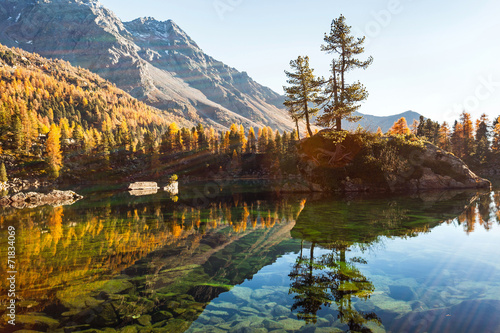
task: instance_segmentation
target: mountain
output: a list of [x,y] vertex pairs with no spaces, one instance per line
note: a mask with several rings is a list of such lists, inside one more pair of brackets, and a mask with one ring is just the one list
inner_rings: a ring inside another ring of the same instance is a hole
[[411,126],[414,120],[418,121],[421,115],[419,113],[412,111],[406,111],[406,112],[394,115],[388,116],[376,116],[364,114],[357,112],[356,111],[355,115],[364,117],[360,121],[355,123],[351,123],[345,122],[344,128],[354,130],[360,125],[365,129],[375,132],[380,127],[384,133],[388,131],[393,125],[396,121],[403,117],[405,118],[409,127]]
[[227,128],[233,123],[243,124],[246,128],[268,126],[282,130],[291,130],[293,125],[282,106],[283,96],[257,83],[246,74],[228,66],[204,53],[200,47],[179,27],[171,20],[161,22],[151,18],[143,18],[124,23],[96,0],[0,0],[0,42],[11,47],[18,47],[30,52],[34,52],[48,58],[58,58],[66,60],[75,66],[84,67],[112,82],[133,96],[151,105],[183,117],[193,122],[200,122],[221,129]]
[[114,85],[86,69],[77,68],[62,60],[49,60],[38,55],[14,48],[8,48],[0,44],[0,151],[29,151],[38,140],[40,134],[45,135],[52,124],[67,124],[63,130],[67,138],[73,137],[77,143],[90,149],[102,142],[101,137],[102,132],[113,131],[118,136],[124,134],[130,138],[130,143],[140,138],[141,133],[147,130],[163,131],[169,123],[175,122],[181,126],[194,126],[195,124],[173,114],[159,110],[139,101]]

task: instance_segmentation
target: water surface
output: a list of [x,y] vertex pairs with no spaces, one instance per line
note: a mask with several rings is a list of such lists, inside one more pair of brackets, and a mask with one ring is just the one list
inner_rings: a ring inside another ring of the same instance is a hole
[[[2,331],[10,332],[26,329],[42,332],[431,332],[497,332],[500,328],[500,318],[494,314],[500,310],[500,250],[497,245],[500,235],[498,216],[500,193],[452,192],[437,192],[401,197],[366,197],[279,196],[234,188],[230,193],[195,197],[185,194],[179,198],[171,198],[165,192],[136,198],[125,192],[88,192],[85,199],[71,206],[27,209],[4,209],[0,212],[1,260],[7,259],[7,227],[14,226],[17,231],[17,303],[15,328],[7,324],[5,313],[2,317]],[[6,310],[7,281],[2,277],[2,313]],[[6,267],[2,265],[2,276],[7,276]]]

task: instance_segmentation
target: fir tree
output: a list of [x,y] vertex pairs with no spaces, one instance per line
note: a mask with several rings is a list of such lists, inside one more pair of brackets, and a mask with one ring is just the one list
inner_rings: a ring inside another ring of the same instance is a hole
[[290,86],[283,86],[286,97],[284,104],[288,109],[293,119],[297,122],[298,119],[305,118],[307,130],[311,137],[313,134],[310,125],[310,117],[318,112],[320,109],[310,106],[322,102],[319,96],[320,90],[321,79],[318,79],[314,76],[313,71],[309,66],[309,57],[305,57],[299,56],[296,60],[292,60],[290,64],[292,72],[284,71],[288,79],[287,82]]
[[486,163],[487,161],[490,150],[490,144],[489,139],[490,135],[489,130],[489,121],[485,113],[477,121],[477,127],[475,139],[476,151],[476,158],[479,163],[482,164]]
[[342,14],[339,18],[332,21],[330,33],[324,36],[325,44],[320,48],[329,54],[334,54],[335,56],[331,64],[331,77],[324,83],[326,86],[324,96],[326,103],[324,110],[324,114],[318,118],[318,123],[323,126],[328,127],[335,127],[337,131],[342,130],[341,120],[345,119],[349,121],[358,121],[359,117],[352,116],[354,112],[359,109],[360,105],[358,104],[367,98],[368,94],[364,86],[359,82],[347,83],[346,74],[354,69],[366,69],[372,62],[374,58],[370,57],[365,61],[361,61],[355,57],[364,52],[363,44],[366,37],[354,38],[351,34],[351,27],[346,24],[345,18]]

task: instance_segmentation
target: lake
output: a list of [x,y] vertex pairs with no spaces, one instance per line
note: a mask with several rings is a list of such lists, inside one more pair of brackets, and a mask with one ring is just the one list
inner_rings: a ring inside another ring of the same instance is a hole
[[[280,195],[272,193],[259,193],[259,188],[237,185],[203,195],[203,188],[182,188],[180,197],[171,197],[164,192],[146,196],[132,196],[128,192],[92,189],[80,190],[85,198],[71,206],[55,207],[47,206],[28,209],[0,208],[1,309],[0,331],[79,332],[321,332],[500,332],[500,326],[500,222],[500,192],[448,191],[399,196],[369,195],[326,196],[322,195]],[[7,322],[10,283],[7,265],[9,228],[15,230],[15,327]]]

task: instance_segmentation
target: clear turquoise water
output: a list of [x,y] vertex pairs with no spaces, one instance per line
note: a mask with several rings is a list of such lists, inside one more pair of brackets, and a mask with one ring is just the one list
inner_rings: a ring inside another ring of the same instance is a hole
[[[18,325],[14,328],[3,322],[2,330],[7,332],[26,329],[44,332],[319,332],[500,332],[500,252],[499,193],[448,192],[398,197],[355,197],[279,196],[260,193],[224,195],[201,201],[187,195],[176,201],[164,194],[136,198],[120,192],[94,193],[73,206],[59,208],[47,207],[25,210],[3,210],[1,222],[2,241],[0,255],[5,258],[5,230],[10,224],[18,229],[19,289]],[[2,302],[6,301],[6,284],[2,283]]]

